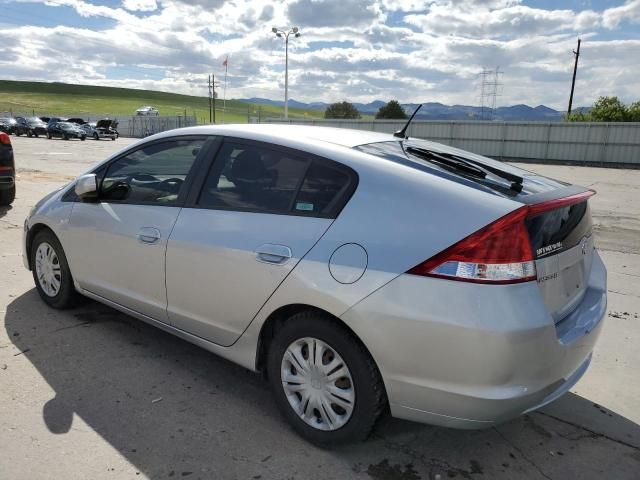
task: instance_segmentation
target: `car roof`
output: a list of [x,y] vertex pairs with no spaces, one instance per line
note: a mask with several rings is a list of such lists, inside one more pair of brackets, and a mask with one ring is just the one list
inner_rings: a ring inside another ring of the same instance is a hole
[[230,125],[211,125],[195,127],[190,127],[183,129],[184,133],[233,136],[237,137],[284,144],[293,139],[298,140],[318,141],[350,148],[365,144],[389,141],[399,141],[392,134],[342,128],[314,126],[281,124],[234,124]]

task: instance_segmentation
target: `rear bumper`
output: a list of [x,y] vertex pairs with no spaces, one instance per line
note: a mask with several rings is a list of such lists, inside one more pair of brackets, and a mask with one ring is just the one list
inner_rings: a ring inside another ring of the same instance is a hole
[[13,173],[9,174],[8,173],[0,172],[0,190],[5,190],[13,188],[15,184],[15,178]]
[[349,310],[343,318],[363,341],[375,359],[383,377],[393,416],[415,421],[458,428],[484,428],[544,406],[567,392],[580,379],[587,369],[606,314],[606,269],[596,252],[588,287],[583,300],[572,313],[556,325],[546,309],[535,282],[504,286],[481,285],[407,275],[400,276]]

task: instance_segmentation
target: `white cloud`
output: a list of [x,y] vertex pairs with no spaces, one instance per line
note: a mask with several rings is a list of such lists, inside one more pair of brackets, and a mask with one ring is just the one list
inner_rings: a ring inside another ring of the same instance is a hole
[[621,22],[626,21],[634,23],[640,23],[640,0],[628,0],[624,5],[617,7],[610,8],[604,11],[603,16],[603,25],[610,29],[616,28]]
[[151,11],[155,11],[157,8],[157,4],[155,0],[123,0],[122,4],[125,9],[132,11],[142,11],[146,12]]

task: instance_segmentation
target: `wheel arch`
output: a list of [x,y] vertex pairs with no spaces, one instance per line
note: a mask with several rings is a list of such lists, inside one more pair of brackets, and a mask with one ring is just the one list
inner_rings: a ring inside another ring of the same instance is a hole
[[27,233],[25,241],[25,252],[27,256],[27,260],[30,271],[33,267],[31,264],[31,249],[33,240],[38,233],[44,230],[48,230],[60,241],[58,236],[51,227],[43,223],[37,223],[30,227]]
[[321,308],[312,305],[304,304],[288,304],[278,308],[271,313],[262,324],[258,338],[255,365],[255,371],[266,372],[266,361],[268,353],[268,348],[275,333],[286,321],[296,314],[305,311],[309,311],[316,312],[331,319],[349,332],[354,339],[360,344],[371,358],[380,374],[380,369],[375,359],[370,350],[363,341],[351,327],[340,318],[329,312]]

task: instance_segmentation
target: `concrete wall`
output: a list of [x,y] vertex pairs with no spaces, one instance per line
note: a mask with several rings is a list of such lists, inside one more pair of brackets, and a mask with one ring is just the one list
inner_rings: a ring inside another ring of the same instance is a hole
[[[618,166],[640,168],[640,123],[573,123],[460,121],[413,121],[408,135],[431,140],[495,158],[520,161]],[[268,123],[288,123],[349,128],[392,133],[402,128],[406,121],[388,120],[365,121],[361,120],[296,120],[270,119]]]

